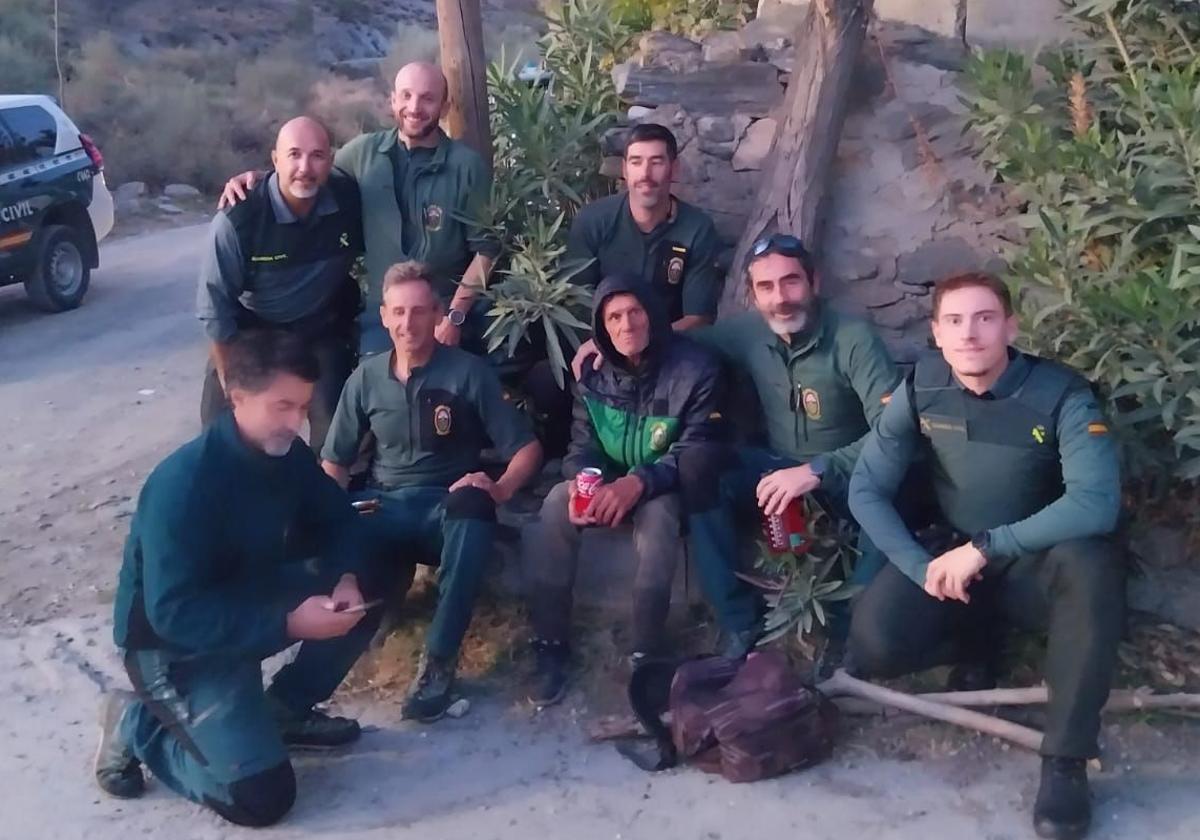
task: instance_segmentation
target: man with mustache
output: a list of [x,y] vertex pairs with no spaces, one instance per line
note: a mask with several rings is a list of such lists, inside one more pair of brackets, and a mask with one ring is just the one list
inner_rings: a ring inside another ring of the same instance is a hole
[[[114,604],[114,637],[135,692],[113,691],[107,695],[94,771],[97,784],[112,797],[135,798],[145,791],[144,765],[164,786],[239,825],[266,826],[279,821],[294,804],[297,786],[288,748],[329,748],[349,744],[361,735],[357,722],[314,709],[331,695],[373,637],[380,611],[367,609],[362,593],[383,585],[366,566],[360,519],[345,493],[321,471],[311,450],[296,439],[321,372],[315,355],[300,337],[286,330],[239,332],[224,349],[224,379],[232,405],[195,439],[179,448],[154,469],[141,491],[125,547]],[[264,689],[261,661],[300,641],[295,658]]]
[[[682,331],[713,322],[721,290],[721,277],[715,262],[719,243],[713,220],[698,208],[673,196],[671,190],[679,169],[677,140],[668,128],[654,123],[641,123],[628,131],[621,173],[628,190],[583,206],[571,224],[564,264],[591,262],[573,280],[593,287],[605,276],[631,272],[653,289],[674,330]],[[585,359],[598,353],[593,340],[588,340],[579,348],[572,366],[577,380]]]
[[[403,66],[396,76],[390,102],[396,127],[357,136],[337,151],[333,162],[357,183],[361,196],[367,282],[364,311],[360,319],[359,350],[364,355],[390,350],[391,343],[377,316],[384,274],[392,264],[412,260],[427,264],[437,295],[451,304],[436,326],[438,342],[452,346],[462,343],[470,352],[483,353],[482,333],[486,327],[486,304],[474,305],[499,252],[499,244],[484,230],[466,219],[477,219],[490,197],[490,176],[482,158],[466,144],[448,137],[438,126],[449,105],[447,81],[438,67],[421,61]],[[245,172],[229,180],[221,198],[222,205],[240,202],[262,173]]]
[[[1122,499],[1117,454],[1106,421],[1088,382],[1068,367],[1011,349],[1019,327],[1007,285],[989,274],[968,274],[941,280],[933,290],[932,330],[940,351],[927,354],[887,406],[865,444],[850,483],[850,505],[863,528],[890,561],[862,596],[852,620],[849,649],[856,672],[888,679],[946,662],[984,666],[994,684],[1004,629],[1009,623],[1048,634],[1045,670],[1050,695],[1042,751],[1041,781],[1033,810],[1034,829],[1042,838],[1079,838],[1088,831],[1091,813],[1085,761],[1097,755],[1100,713],[1107,699],[1122,633],[1125,602],[1125,560],[1114,538]],[[936,519],[913,533],[897,511],[899,485],[919,458],[929,466],[923,490],[936,498]]]
[[[768,448],[742,447],[734,449],[697,446],[685,452],[680,461],[681,490],[688,519],[691,558],[695,559],[709,600],[724,618],[726,638],[720,652],[731,657],[742,657],[754,644],[758,631],[758,607],[753,592],[736,578],[737,543],[734,513],[779,514],[794,500],[814,493],[836,517],[849,518],[846,500],[849,477],[866,434],[876,422],[900,377],[881,339],[867,322],[835,311],[818,298],[819,280],[811,255],[798,238],[777,233],[754,243],[747,270],[748,295],[755,308],[690,333],[753,381],[765,419]],[[834,613],[819,671],[827,671],[839,662],[849,618],[844,610]],[[862,542],[853,582],[866,582],[883,562],[868,543]]]
[[210,229],[210,243],[202,262],[197,299],[198,315],[211,342],[210,362],[203,389],[200,418],[206,426],[228,406],[223,385],[226,349],[240,331],[252,328],[279,328],[300,336],[317,357],[321,369],[309,410],[309,444],[319,453],[344,381],[355,365],[355,319],[361,306],[359,290],[349,271],[363,250],[359,192],[353,180],[334,170],[328,130],[312,117],[298,117],[287,122],[280,130],[271,156],[276,170],[235,207],[216,213]]
[[[345,488],[364,436],[370,432],[378,442],[366,489],[354,497],[380,506],[365,519],[373,554],[382,568],[399,569],[409,581],[416,563],[438,557],[438,606],[427,633],[424,656],[402,709],[404,717],[427,722],[441,718],[451,703],[459,652],[486,565],[492,557],[497,507],[510,499],[539,469],[542,453],[524,414],[504,398],[497,375],[485,359],[436,341],[435,330],[443,310],[425,266],[414,262],[396,264],[385,274],[378,316],[392,341],[392,351],[366,357],[346,383],[322,456],[324,470]],[[507,461],[503,473],[494,479],[480,468],[480,451],[489,443]]]

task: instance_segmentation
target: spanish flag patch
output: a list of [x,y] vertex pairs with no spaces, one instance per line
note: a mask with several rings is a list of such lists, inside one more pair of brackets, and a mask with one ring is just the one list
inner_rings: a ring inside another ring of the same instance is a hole
[[1087,429],[1088,433],[1096,436],[1108,434],[1109,430],[1107,424],[1099,422],[1088,423]]
[[886,405],[890,403],[892,397],[892,393],[887,393],[882,396],[880,400],[881,404]]

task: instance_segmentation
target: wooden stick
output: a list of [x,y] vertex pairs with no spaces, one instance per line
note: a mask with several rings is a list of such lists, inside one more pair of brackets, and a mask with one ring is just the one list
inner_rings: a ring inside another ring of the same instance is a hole
[[[1008,688],[979,691],[928,693],[914,695],[922,699],[959,707],[1044,704],[1048,702],[1049,692],[1046,686],[1025,688]],[[1159,709],[1200,708],[1200,694],[1177,693],[1173,694],[1154,694],[1145,690],[1120,690],[1111,692],[1103,711],[1118,712]]]
[[964,708],[931,701],[873,684],[853,677],[839,669],[832,677],[819,685],[817,689],[829,696],[847,695],[873,701],[917,714],[929,718],[949,723],[1013,742],[1034,751],[1040,750],[1043,735],[1036,730]]

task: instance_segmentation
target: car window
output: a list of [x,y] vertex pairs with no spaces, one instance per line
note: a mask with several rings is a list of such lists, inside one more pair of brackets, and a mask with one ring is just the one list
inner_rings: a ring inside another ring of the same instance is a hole
[[0,172],[20,162],[18,158],[15,142],[2,121],[0,123]]
[[54,118],[44,109],[34,106],[23,106],[0,111],[0,119],[7,128],[12,146],[6,152],[9,164],[19,164],[53,157],[57,141],[57,128]]

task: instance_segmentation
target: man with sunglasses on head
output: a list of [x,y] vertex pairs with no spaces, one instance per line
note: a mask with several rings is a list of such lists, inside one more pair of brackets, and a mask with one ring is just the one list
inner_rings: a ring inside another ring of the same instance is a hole
[[[735,576],[737,551],[736,512],[755,508],[765,514],[781,514],[791,501],[813,493],[833,515],[848,520],[847,493],[849,477],[867,433],[874,426],[901,377],[879,336],[867,321],[837,312],[819,299],[819,281],[812,256],[797,237],[778,233],[754,243],[747,270],[748,296],[753,309],[691,333],[753,382],[765,417],[768,448],[699,446],[680,459],[681,489],[687,514],[691,554],[700,569],[711,570],[701,579],[707,596],[724,620],[721,654],[737,658],[752,648],[759,631],[758,606],[753,591]],[[848,613],[834,614],[822,671],[837,665],[848,628]],[[877,551],[863,540],[852,583],[867,582],[883,563]]]

